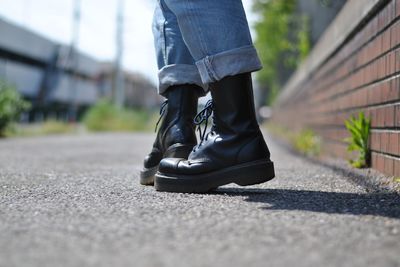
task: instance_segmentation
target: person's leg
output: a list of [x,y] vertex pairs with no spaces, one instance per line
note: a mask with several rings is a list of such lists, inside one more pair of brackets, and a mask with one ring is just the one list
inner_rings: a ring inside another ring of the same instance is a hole
[[159,2],[154,15],[153,29],[158,66],[159,66],[159,93],[168,99],[162,107],[162,112],[163,120],[159,128],[152,150],[144,161],[144,167],[140,174],[140,183],[146,185],[152,185],[154,182],[154,176],[158,169],[159,162],[165,157],[172,157],[187,158],[194,145],[196,145],[197,141],[195,136],[193,119],[197,111],[197,103],[199,95],[204,93],[200,76],[194,61],[183,40],[178,26],[176,17],[165,5],[161,0]]
[[158,0],[153,19],[153,34],[159,72],[158,74],[159,82],[159,94],[164,95],[169,86],[187,84],[193,84],[202,87],[204,86],[194,60],[185,43],[182,37],[176,16],[171,11],[166,5],[163,0]]
[[200,73],[203,83],[207,84],[218,81],[225,77],[247,72],[252,72],[261,69],[261,64],[256,51],[253,45],[247,20],[241,0],[220,0],[216,1],[208,0],[204,1],[192,0],[165,0],[165,3],[172,12],[176,15],[180,30],[184,41],[195,61]]
[[197,117],[200,123],[207,120],[210,115],[214,113],[213,119],[214,123],[210,133],[201,137],[201,142],[192,151],[187,160],[179,159],[165,159],[161,161],[159,171],[156,175],[155,184],[156,189],[160,191],[185,192],[205,192],[222,185],[230,183],[235,183],[241,185],[251,185],[267,181],[275,177],[273,164],[270,160],[270,153],[258,125],[256,118],[251,77],[250,72],[260,69],[261,65],[255,49],[252,44],[248,26],[242,4],[240,0],[199,1],[194,0],[165,0],[171,10],[176,14],[183,37],[198,66],[203,82],[209,84],[212,100]]

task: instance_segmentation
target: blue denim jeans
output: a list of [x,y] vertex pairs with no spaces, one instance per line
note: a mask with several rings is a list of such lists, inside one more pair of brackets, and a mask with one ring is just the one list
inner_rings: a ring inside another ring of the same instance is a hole
[[153,28],[159,73],[159,93],[163,94],[167,88],[173,85],[190,84],[196,84],[208,91],[208,84],[220,80],[224,77],[258,70],[262,67],[251,37],[247,20],[241,0],[159,0],[154,15]]

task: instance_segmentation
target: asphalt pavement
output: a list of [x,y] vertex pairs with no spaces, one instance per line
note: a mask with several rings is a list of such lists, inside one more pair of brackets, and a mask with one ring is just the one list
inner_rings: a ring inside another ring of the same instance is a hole
[[210,194],[180,194],[156,192],[153,188],[139,185],[138,173],[144,156],[149,150],[155,135],[145,133],[135,134],[107,134],[43,137],[0,140],[0,267],[25,266],[133,266],[137,267],[158,266],[247,266],[400,266],[400,196],[394,193],[371,192],[341,174],[291,154],[267,137],[276,167],[277,178],[265,184],[245,188],[234,185],[227,185]]

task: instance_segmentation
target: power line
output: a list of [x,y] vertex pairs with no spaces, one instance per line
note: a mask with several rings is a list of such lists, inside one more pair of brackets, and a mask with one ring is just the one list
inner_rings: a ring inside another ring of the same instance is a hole
[[71,94],[70,95],[69,121],[76,122],[77,118],[78,106],[77,98],[78,90],[77,85],[78,87],[78,79],[77,75],[78,65],[78,56],[77,49],[79,42],[79,37],[81,17],[81,0],[74,0],[74,5],[72,25],[72,38],[70,47],[69,60],[71,62],[71,66],[72,74],[70,78],[70,82],[69,89]]

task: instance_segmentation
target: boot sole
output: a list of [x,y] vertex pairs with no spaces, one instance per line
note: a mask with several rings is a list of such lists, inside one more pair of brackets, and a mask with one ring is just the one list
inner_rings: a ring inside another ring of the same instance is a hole
[[155,189],[158,191],[182,193],[204,193],[226,184],[233,183],[242,186],[246,186],[258,184],[266,182],[274,178],[275,177],[274,166],[273,162],[269,160],[258,160],[251,162],[242,164],[226,168],[216,171],[208,173],[195,175],[179,175],[171,176],[158,172],[155,177]]
[[[163,156],[163,158],[187,158],[194,146],[195,145],[193,145],[174,144],[167,149]],[[155,176],[158,170],[159,165],[157,165],[151,168],[144,168],[140,172],[140,184],[143,185],[150,185],[148,186],[154,185]]]

